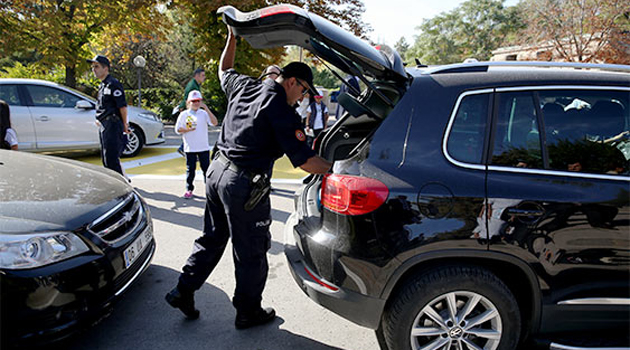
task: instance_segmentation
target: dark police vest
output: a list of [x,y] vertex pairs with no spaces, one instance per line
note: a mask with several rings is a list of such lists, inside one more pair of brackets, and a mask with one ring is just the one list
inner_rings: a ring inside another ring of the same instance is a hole
[[108,75],[100,84],[97,98],[96,117],[99,121],[101,121],[110,116],[116,116],[120,117],[120,108],[127,106],[123,87],[121,83],[110,75]]
[[270,173],[275,160],[286,154],[294,167],[302,165],[311,157],[315,155],[314,151],[308,147],[300,118],[292,107],[287,104],[287,97],[284,89],[281,85],[270,79],[262,81],[238,73],[231,68],[223,74],[222,87],[228,98],[228,106],[220,135],[217,144],[219,150],[238,166],[256,173]]

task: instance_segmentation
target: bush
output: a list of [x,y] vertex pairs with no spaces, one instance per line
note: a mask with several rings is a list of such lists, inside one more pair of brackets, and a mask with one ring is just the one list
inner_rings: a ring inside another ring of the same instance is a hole
[[[150,88],[142,89],[142,107],[153,111],[157,113],[164,122],[174,122],[175,120],[171,115],[172,109],[180,103],[181,99],[182,89],[178,86],[176,87],[168,87]],[[137,88],[132,90],[125,90],[128,105],[138,106],[138,92]]]
[[[178,105],[183,97],[184,88],[175,82],[171,83],[166,83],[166,86],[142,89],[142,107],[152,111],[159,115],[164,122],[174,122],[177,116],[173,117],[171,114],[174,107]],[[62,66],[52,69],[44,68],[37,64],[24,65],[19,62],[15,62],[13,66],[0,68],[0,78],[25,78],[45,80],[61,84],[64,84],[65,78],[65,70]],[[214,77],[209,77],[204,84],[203,89],[206,103],[220,121],[225,112],[226,100],[225,95],[221,89],[218,82],[218,78]],[[85,74],[81,76],[77,76],[77,85],[76,89],[90,96],[96,98],[100,81],[92,74]],[[125,91],[128,105],[138,106],[138,89],[129,89]]]

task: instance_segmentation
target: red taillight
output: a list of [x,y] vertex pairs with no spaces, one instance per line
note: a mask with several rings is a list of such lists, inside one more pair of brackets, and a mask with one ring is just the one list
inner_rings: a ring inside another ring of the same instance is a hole
[[348,215],[361,215],[369,213],[381,206],[387,198],[390,190],[381,182],[375,179],[355,176],[333,174],[329,174],[324,177],[322,186],[321,203],[327,208],[338,213]]
[[263,18],[268,16],[282,14],[291,13],[295,13],[294,7],[290,5],[276,5],[278,6],[273,6],[259,10],[260,12],[260,18]]

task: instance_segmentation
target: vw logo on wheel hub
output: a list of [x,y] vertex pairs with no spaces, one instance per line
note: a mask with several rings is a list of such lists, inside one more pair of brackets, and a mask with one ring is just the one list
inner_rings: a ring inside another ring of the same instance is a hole
[[449,331],[449,336],[454,339],[456,339],[460,338],[463,334],[464,333],[462,329],[458,327],[454,328]]

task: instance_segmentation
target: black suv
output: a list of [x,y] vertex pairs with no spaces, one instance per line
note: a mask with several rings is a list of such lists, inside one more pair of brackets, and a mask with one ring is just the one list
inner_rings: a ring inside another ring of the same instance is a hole
[[447,66],[404,69],[398,53],[386,47],[372,47],[324,19],[299,8],[282,5],[244,14],[232,8],[223,8],[224,20],[256,48],[292,44],[301,46],[346,73],[358,76],[366,87],[358,98],[342,93],[338,100],[348,112],[314,143],[321,156],[335,161],[331,175],[307,177],[295,198],[295,212],[288,221],[285,250],[295,280],[313,300],[353,322],[376,330],[383,349],[514,349],[543,344],[552,349],[579,349],[591,346],[628,346],[630,307],[630,192],[629,182],[630,66],[545,63],[469,63]]

